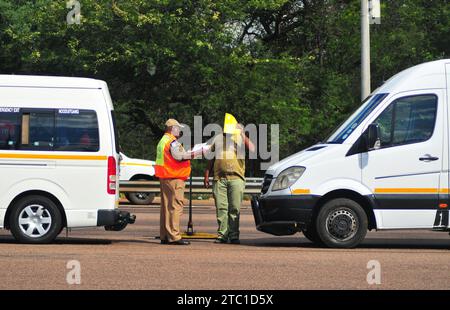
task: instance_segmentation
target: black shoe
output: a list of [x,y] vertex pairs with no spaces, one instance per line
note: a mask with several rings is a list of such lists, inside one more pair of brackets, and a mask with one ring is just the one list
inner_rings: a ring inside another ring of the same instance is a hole
[[217,238],[214,242],[215,243],[221,243],[222,244],[227,243],[227,240],[221,238]]
[[159,242],[162,244],[167,244],[170,242],[166,239],[163,239]]
[[240,244],[240,240],[238,239],[233,239],[229,241],[231,242],[229,243],[234,244]]
[[190,242],[186,240],[180,239],[180,240],[172,242],[167,243],[170,245],[190,245]]

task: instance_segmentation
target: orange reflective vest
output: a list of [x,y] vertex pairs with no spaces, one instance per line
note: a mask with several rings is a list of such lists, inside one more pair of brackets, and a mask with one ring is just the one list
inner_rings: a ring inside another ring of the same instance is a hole
[[188,179],[191,171],[190,162],[189,160],[178,161],[174,159],[170,151],[170,147],[172,142],[176,140],[176,139],[172,134],[166,133],[159,142],[157,146],[157,154],[155,168],[155,176],[159,178],[166,179],[180,179],[184,180]]

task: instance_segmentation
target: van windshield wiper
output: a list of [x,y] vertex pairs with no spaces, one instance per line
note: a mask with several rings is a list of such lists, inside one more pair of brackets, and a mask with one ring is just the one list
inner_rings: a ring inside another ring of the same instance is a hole
[[343,144],[340,142],[335,141],[332,141],[328,142],[323,143],[325,144]]

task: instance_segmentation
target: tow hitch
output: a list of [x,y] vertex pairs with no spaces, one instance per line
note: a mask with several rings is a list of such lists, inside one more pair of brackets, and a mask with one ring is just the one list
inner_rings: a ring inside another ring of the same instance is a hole
[[136,219],[136,216],[125,211],[120,211],[116,213],[115,223],[112,225],[107,225],[105,226],[105,230],[110,231],[120,231],[124,229],[125,229],[128,224],[134,224]]

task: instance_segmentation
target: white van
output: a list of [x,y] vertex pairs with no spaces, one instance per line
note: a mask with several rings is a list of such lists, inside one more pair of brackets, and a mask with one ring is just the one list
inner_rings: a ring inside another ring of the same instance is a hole
[[[127,157],[124,153],[120,153],[121,158],[120,165],[120,181],[150,181],[155,180],[155,168],[154,170],[155,162],[153,161],[133,158]],[[153,201],[155,197],[155,193],[141,192],[128,192],[124,194],[128,200],[133,204],[142,205],[149,205]]]
[[72,228],[102,226],[109,230],[121,230],[129,223],[134,223],[135,216],[117,209],[119,195],[117,182],[119,159],[117,137],[112,103],[106,83],[102,81],[82,78],[0,75],[0,227],[8,229],[18,241],[29,243],[46,243],[54,240],[64,227]]
[[357,246],[365,237],[367,230],[408,229],[428,229],[449,232],[449,177],[450,59],[417,65],[396,75],[371,94],[357,111],[324,142],[313,146],[291,156],[270,167],[266,173],[260,197],[253,199],[252,204],[257,230],[276,235],[289,235],[302,230],[308,239],[325,246],[348,248]]

